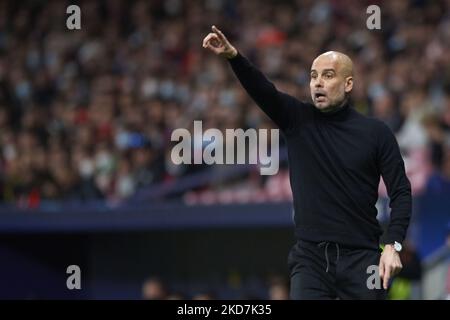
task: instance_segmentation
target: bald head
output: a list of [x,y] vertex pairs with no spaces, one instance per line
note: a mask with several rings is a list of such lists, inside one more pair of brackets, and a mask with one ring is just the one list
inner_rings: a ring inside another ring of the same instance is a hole
[[353,64],[351,59],[346,55],[342,53],[334,51],[329,51],[318,56],[313,62],[311,69],[311,79],[310,86],[312,99],[316,107],[320,110],[325,112],[333,110],[343,105],[347,99],[348,94],[351,92],[353,84]]
[[320,55],[314,60],[313,64],[313,66],[315,62],[320,60],[330,62],[335,64],[338,70],[337,71],[339,74],[340,72],[343,77],[353,76],[353,63],[351,59],[345,54],[340,52],[334,51],[329,51]]

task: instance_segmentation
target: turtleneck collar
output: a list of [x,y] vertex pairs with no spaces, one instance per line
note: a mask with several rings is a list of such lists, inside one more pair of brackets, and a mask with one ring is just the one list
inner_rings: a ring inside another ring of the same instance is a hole
[[330,112],[323,112],[318,109],[314,106],[316,113],[317,114],[322,118],[332,120],[343,120],[347,118],[350,113],[351,109],[351,107],[348,101],[345,104],[338,109]]

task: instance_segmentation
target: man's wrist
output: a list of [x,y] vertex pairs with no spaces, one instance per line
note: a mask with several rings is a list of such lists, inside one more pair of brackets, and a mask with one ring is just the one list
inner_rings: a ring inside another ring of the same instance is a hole
[[226,56],[227,59],[231,59],[235,58],[238,54],[238,52],[234,47],[233,50],[230,54]]
[[402,249],[402,245],[398,242],[396,241],[393,243],[389,243],[385,244],[385,248],[387,247],[392,250],[399,253],[399,251],[400,253]]
[[394,249],[394,245],[392,244],[386,244],[384,247],[384,248],[382,253],[388,255],[397,255],[400,253],[398,252]]

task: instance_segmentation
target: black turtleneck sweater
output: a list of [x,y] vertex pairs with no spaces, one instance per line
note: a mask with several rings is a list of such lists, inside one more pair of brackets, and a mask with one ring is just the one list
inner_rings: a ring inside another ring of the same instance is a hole
[[291,189],[292,187],[295,214],[296,238],[316,242],[328,241],[354,247],[378,248],[382,231],[376,218],[379,180],[382,175],[390,198],[391,218],[383,243],[403,242],[411,217],[411,190],[397,142],[391,130],[381,121],[363,116],[348,105],[330,114],[319,111],[313,104],[302,102],[295,98],[277,90],[273,84],[242,55],[238,54],[235,58],[229,59],[232,69],[247,92],[258,105],[276,124],[282,132],[287,141]]

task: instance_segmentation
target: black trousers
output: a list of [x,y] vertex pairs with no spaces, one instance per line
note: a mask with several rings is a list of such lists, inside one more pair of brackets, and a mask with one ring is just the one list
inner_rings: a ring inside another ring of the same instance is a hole
[[387,293],[382,287],[382,282],[379,278],[378,273],[378,267],[381,254],[381,250],[353,248],[345,247],[335,243],[328,242],[316,243],[299,240],[290,251],[288,262],[291,278],[290,297],[294,300],[344,299],[362,299],[381,300],[385,299]]

